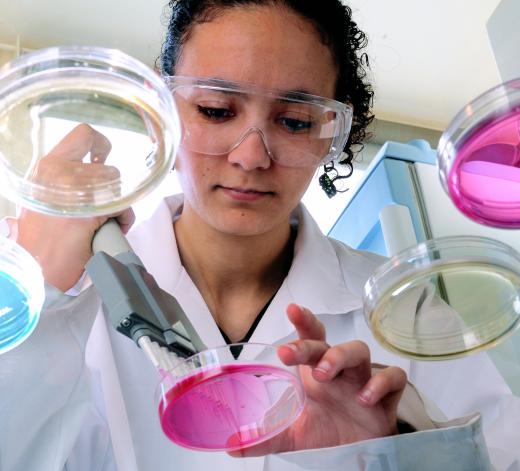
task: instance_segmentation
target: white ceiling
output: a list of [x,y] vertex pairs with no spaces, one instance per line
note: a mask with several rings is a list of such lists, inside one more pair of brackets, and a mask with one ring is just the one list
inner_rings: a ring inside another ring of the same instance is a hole
[[[375,110],[377,118],[442,130],[460,108],[483,91],[500,82],[500,78],[487,35],[486,23],[500,0],[347,0],[353,9],[355,18],[369,36],[370,44],[368,49],[376,91]],[[23,48],[38,48],[61,44],[84,44],[118,48],[152,65],[159,52],[165,21],[165,0],[0,0],[0,43],[14,44],[18,35]]]
[[376,88],[376,114],[382,119],[443,129],[457,112],[468,102],[484,91],[500,82],[500,77],[487,34],[486,23],[500,1],[496,0],[350,0],[354,16],[369,35],[370,43],[369,49]]

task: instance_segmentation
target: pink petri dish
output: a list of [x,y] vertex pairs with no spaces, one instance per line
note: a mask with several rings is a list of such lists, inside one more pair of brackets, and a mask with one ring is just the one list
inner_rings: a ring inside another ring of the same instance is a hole
[[520,80],[515,80],[498,86],[480,96],[466,106],[453,120],[440,139],[438,150],[438,159],[441,182],[453,202],[460,211],[476,222],[494,227],[505,228],[520,228]]
[[238,359],[233,357],[229,346],[206,350],[175,365],[173,369],[165,373],[158,389],[158,412],[163,431],[170,440],[183,447],[206,451],[234,451],[252,446],[276,436],[295,421],[303,409],[305,395],[296,369],[285,365],[278,359],[275,347],[257,344],[239,344],[243,348]]

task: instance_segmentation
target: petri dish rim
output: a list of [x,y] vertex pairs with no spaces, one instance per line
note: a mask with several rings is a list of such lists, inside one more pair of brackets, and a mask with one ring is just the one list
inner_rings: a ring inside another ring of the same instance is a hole
[[[163,397],[177,384],[196,375],[200,372],[230,365],[252,365],[269,369],[273,368],[283,370],[284,374],[291,377],[294,381],[293,385],[295,389],[292,394],[297,396],[297,400],[299,404],[298,409],[289,420],[270,432],[257,437],[254,441],[249,442],[245,445],[240,445],[218,448],[213,448],[194,446],[188,444],[184,442],[180,443],[174,440],[163,430],[167,438],[178,445],[190,449],[207,452],[224,451],[235,451],[256,445],[272,438],[284,430],[297,420],[301,413],[304,407],[306,398],[302,383],[296,367],[283,364],[276,355],[276,364],[260,359],[253,358],[241,359],[234,359],[230,362],[223,362],[217,361],[189,371],[184,375],[175,378],[171,375],[172,370],[182,370],[182,366],[191,362],[202,355],[209,355],[213,358],[217,358],[212,354],[217,351],[225,351],[230,352],[230,347],[241,347],[245,350],[258,349],[259,352],[268,350],[275,355],[278,346],[274,345],[259,343],[232,343],[234,344],[223,345],[201,351],[185,359],[181,359],[175,363],[161,379],[156,389],[156,403],[160,416],[162,406],[161,402]],[[166,389],[162,385],[170,379],[177,382]],[[220,377],[217,375],[211,379]],[[182,397],[182,394],[176,398]],[[193,387],[196,388],[197,384]]]
[[[470,261],[488,267],[491,274],[495,266],[495,273],[500,275],[504,271],[511,273],[518,281],[520,295],[520,254],[511,247],[494,239],[475,236],[449,236],[430,240],[404,250],[395,255],[376,268],[365,284],[363,296],[365,319],[377,341],[388,350],[407,358],[422,360],[446,360],[466,356],[474,352],[490,348],[504,341],[520,327],[520,313],[505,329],[501,329],[499,333],[469,348],[433,353],[423,353],[393,342],[378,328],[374,324],[380,320],[371,318],[378,311],[378,307],[399,290],[406,291],[406,281],[410,282],[413,274],[417,280],[425,275],[432,276],[442,276],[442,269],[458,264],[454,257],[446,261],[434,260],[433,264],[429,258],[429,254],[448,249],[452,251],[462,247],[477,252]],[[452,334],[454,338],[460,336],[461,332]],[[492,324],[497,319],[491,319],[488,324]],[[426,335],[420,338],[428,340]],[[420,261],[416,266],[413,261]],[[486,251],[485,255],[478,253]],[[464,261],[469,262],[466,257]]]
[[20,331],[15,340],[5,345],[0,348],[0,354],[5,353],[15,348],[26,340],[32,333],[39,323],[40,315],[45,299],[44,278],[41,268],[32,255],[21,246],[12,240],[4,236],[0,236],[0,268],[2,271],[2,278],[9,279],[10,285],[16,285],[16,289],[28,299],[28,307],[32,312],[32,318],[29,322],[24,324],[23,329]]
[[[0,182],[5,196],[19,205],[31,208],[43,213],[62,216],[89,217],[96,215],[106,215],[123,210],[152,191],[168,174],[172,168],[180,138],[180,125],[172,95],[163,80],[146,65],[119,50],[96,47],[74,46],[61,46],[36,51],[17,58],[0,68],[0,98],[4,98],[4,106],[9,106],[9,95],[16,94],[31,93],[31,88],[39,84],[43,84],[61,74],[65,81],[75,78],[82,74],[87,78],[128,84],[151,110],[163,127],[164,141],[159,144],[159,148],[165,153],[164,158],[155,160],[160,163],[131,191],[114,198],[114,182],[84,185],[76,190],[38,184],[27,179],[13,171],[7,159],[0,158],[0,163],[4,168],[0,175]],[[84,194],[89,191],[95,193],[95,199]],[[44,201],[46,194],[52,203]],[[111,89],[111,94],[119,96]]]
[[464,161],[459,160],[459,151],[479,133],[484,129],[497,127],[510,115],[517,115],[520,124],[520,79],[517,78],[498,85],[481,94],[469,103],[457,113],[441,136],[437,149],[437,158],[441,185],[456,207],[467,217],[478,223],[498,228],[511,229],[520,228],[520,200],[515,204],[507,204],[497,203],[493,205],[488,202],[485,204],[461,191],[459,180],[459,170]]

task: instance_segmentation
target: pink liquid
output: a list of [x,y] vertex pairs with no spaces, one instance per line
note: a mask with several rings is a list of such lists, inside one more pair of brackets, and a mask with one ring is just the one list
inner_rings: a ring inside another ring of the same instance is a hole
[[457,151],[457,157],[450,172],[448,183],[452,199],[458,208],[467,215],[478,222],[497,227],[520,227],[520,109],[514,109],[509,112],[496,117],[477,129],[465,140]]
[[174,442],[185,447],[202,450],[235,450],[252,445],[272,437],[284,429],[297,418],[303,407],[303,393],[298,379],[288,371],[268,365],[244,364],[230,364],[199,372],[185,378],[166,392],[159,404],[159,416],[164,433]]

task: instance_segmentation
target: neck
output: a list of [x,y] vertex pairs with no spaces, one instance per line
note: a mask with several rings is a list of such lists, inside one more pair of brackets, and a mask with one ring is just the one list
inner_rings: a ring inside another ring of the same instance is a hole
[[289,221],[263,234],[242,236],[224,233],[206,224],[186,203],[181,216],[174,225],[179,253],[184,267],[199,290],[216,322],[226,333],[231,340],[238,341],[245,333],[263,307],[279,288],[291,265],[293,253],[293,243]]

